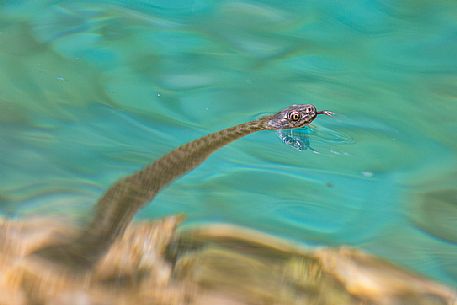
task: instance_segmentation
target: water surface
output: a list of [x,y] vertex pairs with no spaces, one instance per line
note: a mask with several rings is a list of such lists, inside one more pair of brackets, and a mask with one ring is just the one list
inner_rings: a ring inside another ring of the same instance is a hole
[[252,119],[261,114],[277,111],[290,104],[308,102],[337,113],[335,118],[320,117],[313,124],[309,139],[313,150],[298,151],[282,143],[275,132],[261,132],[242,139],[216,153],[204,164],[169,187],[137,215],[139,219],[150,219],[177,213],[188,214],[187,225],[217,222],[237,224],[260,230],[310,246],[332,246],[346,244],[359,247],[452,285],[457,285],[457,85],[457,4],[453,1],[235,1],[184,0],[176,1],[7,1],[0,2],[0,209],[3,215],[19,218],[39,214],[71,215],[77,219],[86,216],[96,200],[111,183],[181,144],[210,132]]

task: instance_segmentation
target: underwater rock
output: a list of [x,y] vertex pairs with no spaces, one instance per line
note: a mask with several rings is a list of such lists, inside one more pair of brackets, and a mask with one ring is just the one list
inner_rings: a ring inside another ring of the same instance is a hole
[[200,288],[199,298],[208,293],[229,296],[240,304],[329,304],[414,305],[457,304],[457,292],[374,256],[350,247],[325,248],[310,250],[296,247],[282,240],[257,232],[231,226],[215,225],[181,232],[175,242],[176,267],[173,274],[195,284]]
[[177,225],[184,217],[176,216],[152,222],[135,224],[129,227],[123,236],[116,241],[113,246],[99,262],[92,271],[80,274],[75,274],[61,266],[29,254],[38,248],[60,240],[65,236],[70,237],[76,233],[76,228],[68,228],[68,224],[47,220],[32,220],[16,221],[4,219],[0,221],[0,305],[11,305],[48,304],[56,305],[103,304],[182,304],[185,290],[170,283],[171,265],[163,259],[163,252],[168,245]]
[[133,223],[91,271],[78,274],[65,269],[61,266],[29,254],[39,248],[76,234],[76,229],[65,223],[49,219],[32,219],[19,221],[0,219],[0,305],[26,305],[30,304],[57,305],[102,304],[207,305],[305,304],[334,305],[357,304],[390,305],[457,304],[457,293],[445,286],[419,276],[373,256],[348,247],[311,250],[301,248],[282,240],[257,232],[233,226],[213,225],[177,231],[177,225],[183,220],[183,216],[174,216],[155,221]]
[[[442,240],[452,243],[457,243],[457,233],[455,229],[455,224],[457,212],[457,191],[453,188],[447,188],[449,189],[427,190],[423,192],[418,192],[417,196],[411,206],[411,212],[407,214],[412,221],[418,228]],[[454,176],[448,181],[455,181],[456,177]]]

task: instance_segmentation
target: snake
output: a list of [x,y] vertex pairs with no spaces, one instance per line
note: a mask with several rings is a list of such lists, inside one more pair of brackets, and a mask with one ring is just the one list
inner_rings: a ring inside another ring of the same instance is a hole
[[222,147],[240,138],[261,130],[278,130],[299,128],[308,125],[320,114],[332,116],[332,112],[326,110],[318,111],[313,104],[294,104],[276,113],[212,133],[180,146],[142,169],[117,181],[100,197],[95,206],[94,216],[75,236],[63,241],[45,246],[33,252],[32,255],[44,258],[54,263],[60,263],[77,271],[87,270],[96,264],[117,238],[122,235],[138,210],[148,203],[166,186],[177,178],[190,171],[206,160],[213,153]]

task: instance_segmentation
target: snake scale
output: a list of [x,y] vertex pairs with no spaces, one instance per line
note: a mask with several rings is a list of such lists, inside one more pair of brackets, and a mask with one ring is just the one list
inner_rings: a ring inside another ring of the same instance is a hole
[[309,124],[316,118],[318,114],[333,115],[328,111],[317,111],[315,106],[311,104],[299,104],[290,106],[280,112],[210,134],[183,145],[170,152],[146,167],[132,174],[121,179],[111,186],[98,201],[95,208],[95,215],[76,237],[61,243],[53,244],[37,250],[33,254],[56,263],[60,263],[75,270],[86,270],[95,264],[98,260],[109,248],[115,239],[123,233],[137,211],[147,203],[151,201],[160,190],[178,177],[193,169],[204,161],[215,151],[233,141],[252,133],[262,130],[274,130],[299,128]]

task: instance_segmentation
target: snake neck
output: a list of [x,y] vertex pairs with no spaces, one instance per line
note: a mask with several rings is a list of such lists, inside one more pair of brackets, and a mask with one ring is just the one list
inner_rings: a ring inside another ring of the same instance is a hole
[[121,234],[139,208],[150,202],[161,189],[177,178],[193,169],[207,159],[212,153],[231,142],[254,132],[265,129],[264,120],[256,120],[229,128],[210,134],[179,147],[137,172],[118,181],[101,197],[96,206],[95,216],[82,236],[94,236],[97,240],[102,238],[107,241],[111,241]]
[[196,167],[208,158],[215,151],[235,140],[260,130],[271,129],[268,125],[268,117],[263,118],[229,128],[207,135],[177,148],[151,164],[132,174],[119,180],[98,200],[94,217],[76,238],[76,239],[66,243],[66,246],[58,245],[38,250],[38,254],[54,261],[60,261],[67,265],[84,269],[93,265],[109,248],[115,239],[123,233],[137,211],[147,203],[151,201],[160,190],[177,178]]

